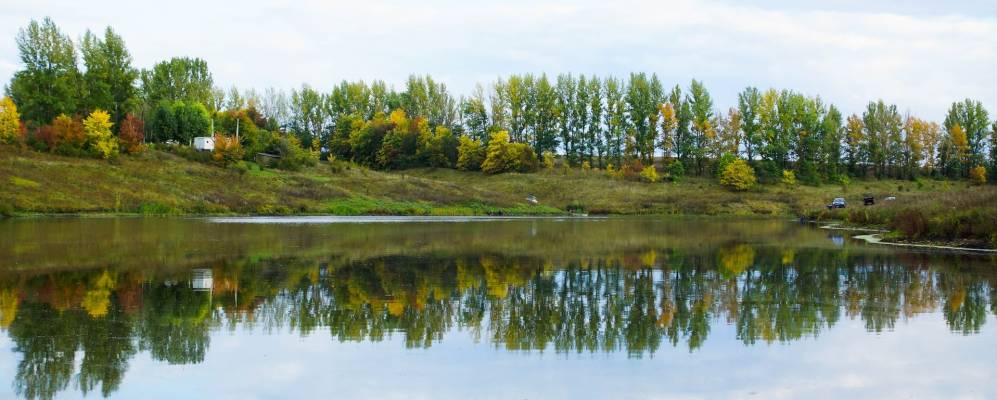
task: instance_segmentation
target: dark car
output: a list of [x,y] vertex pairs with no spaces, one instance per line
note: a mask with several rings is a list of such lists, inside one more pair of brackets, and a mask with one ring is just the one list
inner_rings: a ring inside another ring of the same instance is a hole
[[844,198],[834,198],[831,203],[827,205],[828,210],[829,209],[840,208],[845,208],[846,206],[846,202]]

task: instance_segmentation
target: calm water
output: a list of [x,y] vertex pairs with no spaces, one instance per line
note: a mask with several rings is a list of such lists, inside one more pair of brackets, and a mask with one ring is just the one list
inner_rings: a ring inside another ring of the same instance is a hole
[[508,399],[597,398],[997,398],[997,324],[987,322],[997,314],[997,257],[928,253],[860,243],[835,232],[774,220],[741,220],[629,218],[587,219],[244,219],[52,219],[0,221],[0,398],[100,397],[143,398],[487,398]]

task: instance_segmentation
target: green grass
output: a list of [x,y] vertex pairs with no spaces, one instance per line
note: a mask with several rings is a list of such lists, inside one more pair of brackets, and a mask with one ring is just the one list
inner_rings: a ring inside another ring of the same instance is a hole
[[93,159],[66,157],[0,146],[0,203],[5,213],[125,213],[149,215],[236,214],[284,215],[291,214],[334,214],[352,215],[375,214],[414,215],[558,214],[564,213],[554,206],[529,206],[523,197],[507,193],[465,188],[456,183],[423,178],[404,173],[386,173],[337,162],[337,169],[325,163],[296,172],[261,168],[253,163],[247,163],[245,169],[225,168],[192,161],[162,151],[150,151],[137,156],[122,156],[114,163]]
[[[771,216],[790,217],[805,215],[821,219],[843,219],[859,224],[889,225],[900,214],[888,205],[864,210],[873,212],[868,218],[826,211],[824,207],[833,197],[845,197],[854,210],[861,210],[861,199],[866,193],[881,198],[891,194],[899,198],[896,203],[930,211],[938,198],[952,200],[936,208],[975,209],[992,203],[993,186],[972,188],[963,182],[935,181],[854,181],[847,185],[798,186],[760,185],[746,192],[732,192],[718,185],[714,178],[688,177],[676,182],[642,183],[613,178],[598,170],[545,170],[530,174],[513,173],[494,175],[445,169],[419,169],[391,172],[374,171],[343,161],[323,162],[296,172],[262,168],[254,163],[246,163],[245,168],[225,168],[188,160],[166,152],[152,151],[136,156],[123,156],[113,163],[92,159],[64,157],[0,146],[0,207],[7,213],[126,213],[151,215],[259,214],[264,215],[314,214],[363,215],[537,215],[562,214],[569,210],[600,214],[659,214]],[[540,205],[530,205],[526,199],[530,195],[536,196]],[[988,215],[983,207],[983,214],[959,214],[962,221],[971,216]],[[960,205],[957,199],[976,199],[980,200]],[[964,221],[956,231],[966,231]]]

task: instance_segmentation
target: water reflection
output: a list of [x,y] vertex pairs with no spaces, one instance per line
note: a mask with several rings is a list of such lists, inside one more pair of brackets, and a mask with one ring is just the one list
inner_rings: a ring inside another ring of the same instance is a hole
[[[363,226],[336,229],[334,241],[326,236],[329,228],[297,233],[267,243],[252,235],[266,231],[228,232],[223,237],[240,239],[217,243],[224,250],[208,256],[194,252],[176,266],[149,268],[137,257],[114,255],[101,266],[73,267],[75,258],[53,252],[47,259],[34,251],[7,251],[20,267],[0,270],[0,326],[19,356],[12,389],[25,398],[49,398],[65,389],[112,394],[126,376],[129,360],[141,352],[164,364],[197,364],[208,358],[212,331],[261,331],[273,334],[330,335],[333,341],[379,341],[400,336],[409,348],[430,348],[448,333],[459,329],[503,351],[624,352],[632,357],[647,357],[669,345],[695,351],[708,343],[713,325],[730,324],[743,344],[791,342],[830,331],[844,318],[862,321],[869,332],[887,332],[902,320],[940,314],[952,333],[967,335],[979,332],[990,312],[997,312],[997,280],[992,259],[889,251],[828,239],[826,232],[791,227],[777,222],[760,222],[767,241],[729,225],[703,228],[713,237],[678,235],[673,224],[626,220],[586,226],[613,233],[598,241],[572,225],[521,221],[512,226],[475,227],[404,226],[372,231]],[[531,245],[511,241],[517,234],[547,238]],[[402,237],[416,244],[405,250],[387,241]],[[486,231],[498,241],[488,248],[478,245]],[[163,242],[165,248],[190,249]],[[27,263],[47,268],[22,268]]]

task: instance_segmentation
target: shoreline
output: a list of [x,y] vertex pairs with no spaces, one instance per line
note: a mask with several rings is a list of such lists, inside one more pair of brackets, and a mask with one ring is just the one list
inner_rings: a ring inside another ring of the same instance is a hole
[[877,232],[876,234],[869,234],[852,236],[855,239],[863,240],[871,244],[877,244],[926,249],[978,253],[987,254],[997,254],[997,249],[974,248],[966,247],[926,244],[912,243],[904,243],[885,241]]

